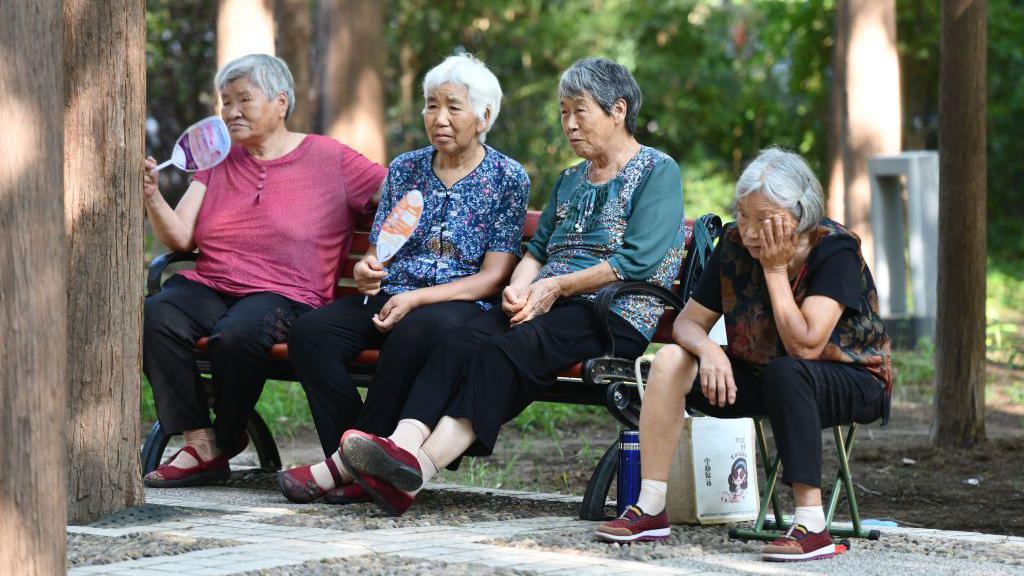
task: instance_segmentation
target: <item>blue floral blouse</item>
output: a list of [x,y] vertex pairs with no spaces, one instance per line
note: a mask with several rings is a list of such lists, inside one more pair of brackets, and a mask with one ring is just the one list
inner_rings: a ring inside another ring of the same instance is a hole
[[[387,266],[387,275],[382,283],[382,290],[390,295],[447,283],[478,273],[486,252],[506,252],[520,255],[523,230],[530,188],[530,180],[524,168],[516,161],[485,145],[485,157],[473,171],[448,189],[434,173],[432,165],[435,149],[431,146],[402,154],[391,162],[385,185],[369,239],[372,245],[376,245],[384,221],[394,205],[410,190],[419,189],[424,198],[424,208],[420,222],[410,239],[398,252]],[[491,303],[480,300],[480,307],[490,309]]]
[[[669,289],[678,273],[684,255],[685,225],[680,170],[675,161],[660,151],[644,146],[612,180],[595,185],[586,176],[590,161],[585,161],[563,171],[556,181],[549,203],[541,215],[537,231],[526,249],[544,265],[536,279],[576,272],[606,261],[621,280],[643,280]],[[650,296],[628,295],[614,300],[611,309],[649,339],[653,336],[664,307],[659,301]],[[597,292],[577,296],[590,301],[595,300]]]

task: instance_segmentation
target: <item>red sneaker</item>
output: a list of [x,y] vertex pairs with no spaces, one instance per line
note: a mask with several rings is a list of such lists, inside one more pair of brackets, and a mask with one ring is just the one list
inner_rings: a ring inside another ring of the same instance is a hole
[[[301,466],[278,473],[278,487],[282,494],[290,501],[296,503],[308,503],[323,497],[328,491],[317,484],[311,472],[311,466]],[[336,486],[342,485],[342,476],[332,458],[327,458],[325,461]]]
[[664,510],[659,514],[654,516],[646,514],[636,506],[629,506],[619,518],[604,523],[598,526],[595,532],[595,536],[603,540],[615,542],[654,541],[667,539],[671,534],[666,512]]
[[343,462],[350,471],[357,471],[377,478],[404,492],[413,492],[422,487],[422,473],[416,456],[397,446],[391,440],[353,429],[345,432],[342,436],[340,444]]
[[[158,467],[144,477],[144,484],[148,487],[168,488],[210,485],[225,481],[230,477],[230,468],[228,463],[230,456],[224,453],[213,459],[204,462],[193,447],[186,445],[167,459]],[[182,451],[190,455],[199,463],[191,467],[185,468],[170,465],[171,463]]]
[[326,504],[337,505],[344,505],[358,503],[369,502],[373,500],[361,486],[353,482],[327,492],[324,496],[323,499]]
[[803,525],[793,525],[785,535],[764,546],[762,553],[762,559],[768,561],[779,561],[784,562],[826,559],[834,557],[836,553],[836,548],[827,529],[816,533],[809,532]]

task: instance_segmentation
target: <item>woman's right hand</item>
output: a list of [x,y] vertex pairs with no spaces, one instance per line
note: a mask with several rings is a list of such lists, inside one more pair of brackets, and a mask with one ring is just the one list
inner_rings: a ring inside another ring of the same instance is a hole
[[357,288],[360,293],[370,296],[375,295],[380,292],[382,279],[387,275],[383,265],[379,262],[375,255],[368,255],[359,261],[353,268],[353,276],[356,282]]
[[158,178],[158,174],[155,170],[157,163],[154,157],[147,157],[144,162],[144,185],[143,190],[145,199],[149,199],[159,194]]
[[508,317],[512,317],[521,311],[526,304],[527,300],[527,289],[524,287],[517,287],[510,285],[503,290],[501,303],[502,309]]
[[727,403],[734,404],[736,400],[736,388],[731,363],[727,355],[719,345],[708,339],[706,345],[700,347],[699,362],[699,376],[702,392],[712,406],[724,407]]

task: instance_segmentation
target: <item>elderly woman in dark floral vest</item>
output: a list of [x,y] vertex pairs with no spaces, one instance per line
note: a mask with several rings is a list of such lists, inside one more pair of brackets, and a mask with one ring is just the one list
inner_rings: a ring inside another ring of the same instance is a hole
[[[669,527],[664,509],[666,481],[683,422],[683,408],[687,405],[716,418],[768,415],[783,466],[783,482],[792,486],[797,506],[793,528],[783,537],[767,545],[761,554],[765,560],[808,560],[833,556],[834,550],[821,505],[821,428],[842,424],[887,421],[891,388],[890,342],[879,315],[875,285],[861,253],[859,238],[839,224],[824,217],[821,185],[800,155],[774,148],[763,151],[745,170],[736,187],[736,222],[727,227],[693,295],[673,325],[674,344],[661,348],[654,361],[641,414],[642,487],[639,502],[620,518],[599,526],[597,535],[607,540],[624,541],[668,537]],[[723,315],[729,342],[724,349],[709,339],[708,332]]]

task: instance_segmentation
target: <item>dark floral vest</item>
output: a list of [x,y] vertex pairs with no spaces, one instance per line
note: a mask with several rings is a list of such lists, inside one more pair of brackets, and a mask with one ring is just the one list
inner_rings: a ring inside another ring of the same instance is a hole
[[[730,223],[723,232],[720,270],[723,313],[728,337],[727,353],[761,368],[777,357],[788,355],[777,332],[768,291],[760,262],[752,256],[742,244],[737,226]],[[818,360],[850,363],[863,368],[884,383],[886,396],[891,396],[892,382],[890,339],[885,330],[879,312],[878,298],[873,279],[859,250],[860,239],[841,225],[829,219],[824,219],[812,233],[810,254],[791,284],[797,305],[801,306],[807,295],[807,282],[810,264],[825,237],[846,236],[855,241],[860,258],[861,282],[860,290],[861,310],[846,307]]]

